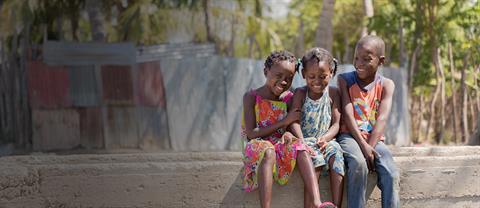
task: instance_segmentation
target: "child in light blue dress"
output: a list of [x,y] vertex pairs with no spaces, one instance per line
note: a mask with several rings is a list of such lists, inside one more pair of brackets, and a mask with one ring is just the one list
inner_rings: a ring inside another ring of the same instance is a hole
[[329,52],[321,48],[313,48],[308,51],[301,60],[301,72],[306,81],[307,85],[296,89],[293,100],[292,106],[292,110],[297,110],[301,109],[302,113],[300,122],[291,125],[292,132],[311,148],[312,160],[315,169],[317,181],[323,169],[329,172],[332,197],[332,201],[337,207],[341,207],[343,194],[343,178],[345,174],[343,152],[340,146],[335,139],[340,127],[340,112],[339,108],[340,102],[340,97],[337,88],[328,86],[329,82],[334,75],[336,70],[337,64]]

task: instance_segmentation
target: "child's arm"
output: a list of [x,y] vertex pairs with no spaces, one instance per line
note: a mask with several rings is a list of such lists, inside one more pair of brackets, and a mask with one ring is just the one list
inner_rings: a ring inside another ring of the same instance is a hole
[[[306,91],[303,87],[301,88],[297,88],[294,93],[291,104],[289,108],[289,113],[296,111],[298,111],[302,109],[304,99],[306,95]],[[302,140],[303,142],[303,134],[301,130],[301,126],[299,121],[295,122],[294,122],[289,126],[290,128],[291,133],[292,132],[294,136]]]
[[368,139],[368,143],[373,147],[375,147],[378,141],[383,134],[387,121],[387,119],[391,109],[394,89],[395,87],[393,81],[385,78],[383,88],[382,97],[379,108],[375,126],[374,125],[373,130]]
[[358,127],[354,118],[353,105],[351,102],[349,94],[347,88],[346,81],[339,76],[338,79],[338,84],[340,88],[341,99],[342,103],[342,111],[343,121],[347,126],[350,132],[358,144],[367,162],[368,169],[374,171],[375,167],[374,165],[375,149],[367,143],[367,142],[363,137]]
[[248,139],[249,140],[254,139],[260,137],[264,137],[273,134],[276,130],[281,128],[285,128],[291,123],[299,119],[301,113],[297,112],[288,113],[285,118],[277,122],[270,126],[262,128],[255,129],[256,127],[256,121],[254,109],[255,103],[255,97],[248,92],[244,95],[243,99],[244,111],[245,133]]
[[334,87],[329,87],[329,91],[330,99],[332,99],[332,114],[331,125],[326,133],[322,136],[325,141],[328,142],[335,138],[335,137],[338,133],[340,128],[340,122],[341,114],[339,109],[340,97],[338,89]]

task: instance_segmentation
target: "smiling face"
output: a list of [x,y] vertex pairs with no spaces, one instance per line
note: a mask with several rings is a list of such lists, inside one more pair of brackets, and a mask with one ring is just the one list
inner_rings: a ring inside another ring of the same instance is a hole
[[318,95],[322,94],[324,90],[328,85],[329,82],[332,77],[332,69],[331,71],[330,66],[327,62],[323,61],[318,62],[316,59],[311,59],[311,60],[307,62],[305,67],[302,71],[302,76],[306,79],[306,83],[308,88],[310,92],[315,94]]
[[383,64],[385,57],[378,54],[378,50],[373,42],[365,42],[365,43],[357,45],[355,52],[354,62],[353,63],[355,68],[357,72],[358,77],[360,80],[369,82],[374,79],[377,70],[379,66]]
[[286,60],[273,64],[270,68],[265,68],[264,70],[266,77],[266,87],[276,96],[280,96],[284,92],[290,88],[294,76],[295,70],[295,64]]

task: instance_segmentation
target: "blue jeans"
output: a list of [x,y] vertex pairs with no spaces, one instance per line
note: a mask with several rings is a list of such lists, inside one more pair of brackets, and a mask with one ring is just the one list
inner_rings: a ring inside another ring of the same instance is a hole
[[[350,134],[341,134],[337,137],[337,141],[343,149],[345,162],[347,170],[347,203],[349,208],[362,208],[366,206],[366,193],[368,173],[368,169],[367,164],[359,145]],[[375,150],[379,153],[381,157],[375,159],[375,167],[377,175],[377,184],[381,192],[382,208],[396,208],[400,206],[399,195],[399,173],[394,162],[393,157],[387,146],[383,142],[379,141],[375,147]]]

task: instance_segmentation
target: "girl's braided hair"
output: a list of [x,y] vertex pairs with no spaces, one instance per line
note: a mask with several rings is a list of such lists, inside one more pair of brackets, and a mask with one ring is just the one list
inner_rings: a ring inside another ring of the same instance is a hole
[[299,60],[299,64],[296,66],[299,68],[301,67],[303,71],[306,64],[306,63],[313,59],[316,59],[317,63],[323,61],[329,64],[332,72],[332,75],[335,75],[336,72],[338,67],[338,61],[326,50],[322,48],[316,47],[315,48],[309,49],[302,58],[302,59]]
[[[295,56],[291,53],[287,51],[283,50],[279,50],[281,51],[273,51],[266,59],[264,64],[265,68],[271,68],[273,65],[282,61],[288,61],[288,62],[297,64]],[[297,70],[298,67],[296,65],[295,69]]]

